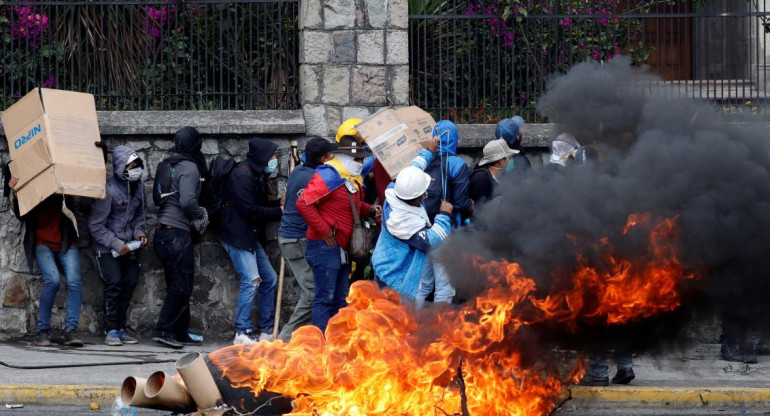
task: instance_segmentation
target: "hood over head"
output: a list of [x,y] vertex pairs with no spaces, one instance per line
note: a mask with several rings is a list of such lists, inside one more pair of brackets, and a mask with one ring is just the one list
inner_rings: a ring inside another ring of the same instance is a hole
[[435,125],[433,132],[433,137],[439,137],[438,153],[447,154],[454,156],[457,154],[458,138],[458,131],[456,125],[452,122],[448,120],[441,120]]
[[144,167],[142,160],[138,156],[133,149],[123,145],[119,145],[112,150],[113,173],[116,177],[122,180],[126,165],[129,163],[129,159],[133,154],[133,159],[138,159],[139,163],[139,166]]
[[193,154],[199,152],[202,146],[202,140],[199,132],[195,128],[187,126],[177,131],[174,139],[175,145],[172,150],[177,153],[184,154]]
[[250,169],[256,174],[263,173],[269,161],[275,153],[278,147],[278,145],[267,139],[259,138],[254,138],[249,141],[249,150],[247,154],[246,159]]

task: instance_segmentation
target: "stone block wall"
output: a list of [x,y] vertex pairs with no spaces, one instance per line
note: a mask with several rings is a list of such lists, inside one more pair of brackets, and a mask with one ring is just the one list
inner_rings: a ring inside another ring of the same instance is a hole
[[300,12],[300,82],[301,100],[306,122],[308,135],[333,136],[341,121],[354,117],[362,118],[387,105],[409,105],[409,70],[407,0],[302,0]]

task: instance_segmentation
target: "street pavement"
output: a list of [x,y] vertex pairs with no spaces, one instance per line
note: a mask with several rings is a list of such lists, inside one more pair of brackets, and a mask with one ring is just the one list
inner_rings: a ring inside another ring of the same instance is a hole
[[[205,342],[203,346],[174,350],[162,347],[144,339],[140,344],[111,347],[104,345],[101,338],[86,338],[85,348],[33,347],[31,338],[0,341],[0,416],[13,415],[39,415],[62,406],[61,410],[49,414],[101,414],[87,409],[91,402],[101,404],[101,412],[108,410],[126,376],[146,377],[158,370],[175,373],[174,362],[188,352],[195,351],[204,353],[224,347],[229,344]],[[719,346],[715,344],[697,344],[683,350],[654,356],[635,357],[635,371],[637,378],[628,386],[612,386],[608,388],[592,388],[571,386],[568,391],[572,398],[565,402],[557,413],[576,416],[620,414],[648,416],[665,409],[674,409],[674,414],[770,414],[770,357],[760,357],[760,363],[752,365],[726,362],[718,359]],[[24,409],[7,409],[5,404],[25,404]],[[627,413],[611,413],[619,409],[629,409]],[[168,413],[148,411],[148,416]]]

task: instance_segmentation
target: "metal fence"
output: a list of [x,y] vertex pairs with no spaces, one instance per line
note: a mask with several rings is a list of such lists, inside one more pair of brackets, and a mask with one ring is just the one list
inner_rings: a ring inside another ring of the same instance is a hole
[[216,110],[299,109],[298,72],[298,40],[297,21],[299,0],[184,1],[174,0],[136,1],[28,1],[0,2],[0,107],[5,108],[36,86],[94,93],[99,110]]
[[763,112],[766,97],[768,68],[765,47],[770,24],[770,1],[764,0],[409,0],[411,97],[413,103],[426,109],[438,118],[446,118],[467,123],[493,123],[502,118],[518,113],[530,121],[544,120],[536,111],[536,103],[550,77],[565,72],[574,64],[585,61],[609,61],[621,54],[630,55],[635,65],[645,65],[671,87],[672,94],[712,100],[733,112]]

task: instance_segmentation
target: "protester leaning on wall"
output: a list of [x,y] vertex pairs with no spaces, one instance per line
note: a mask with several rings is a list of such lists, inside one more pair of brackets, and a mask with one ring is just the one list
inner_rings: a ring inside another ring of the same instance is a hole
[[278,338],[288,342],[293,332],[301,326],[312,324],[312,306],[314,298],[314,290],[313,271],[305,257],[308,224],[297,209],[296,203],[300,193],[308,184],[318,166],[333,158],[332,152],[338,148],[338,143],[332,143],[321,137],[312,137],[305,146],[304,163],[294,169],[289,176],[286,187],[286,201],[278,235],[278,241],[281,252],[298,284],[300,291],[298,301],[291,316],[281,330]]
[[[283,212],[278,199],[271,200],[271,191],[267,181],[269,175],[276,171],[278,164],[276,153],[277,145],[270,140],[259,138],[254,138],[249,141],[249,150],[245,160],[235,166],[227,179],[224,195],[224,206],[222,210],[222,222],[219,235],[221,243],[229,255],[240,280],[236,314],[236,332],[234,344],[251,344],[264,340],[273,341],[273,335],[275,311],[275,289],[277,276],[264,249],[267,242],[265,231],[267,222],[280,220]],[[255,294],[259,301],[259,336],[254,331],[251,316]]]
[[113,151],[113,175],[107,180],[105,198],[93,201],[88,223],[93,240],[96,262],[103,285],[103,309],[106,335],[104,343],[111,346],[119,346],[125,344],[134,344],[139,342],[126,331],[127,314],[133,293],[138,281],[140,271],[136,250],[147,244],[145,227],[146,205],[144,188],[141,182],[144,163],[133,150],[125,146],[117,146]]
[[[202,140],[197,130],[191,127],[184,127],[175,134],[175,146],[171,149],[172,154],[161,163],[156,170],[156,177],[163,175],[170,175],[170,187],[161,191],[164,196],[158,214],[158,224],[154,233],[153,247],[156,254],[163,265],[166,284],[166,297],[160,312],[156,326],[152,334],[152,340],[168,347],[178,349],[186,345],[195,345],[200,343],[191,339],[188,333],[191,314],[190,307],[190,299],[194,286],[194,267],[195,263],[191,229],[202,234],[208,225],[208,212],[198,204],[203,180],[208,176],[204,155],[201,153]],[[167,168],[168,172],[160,172],[162,165]]]

